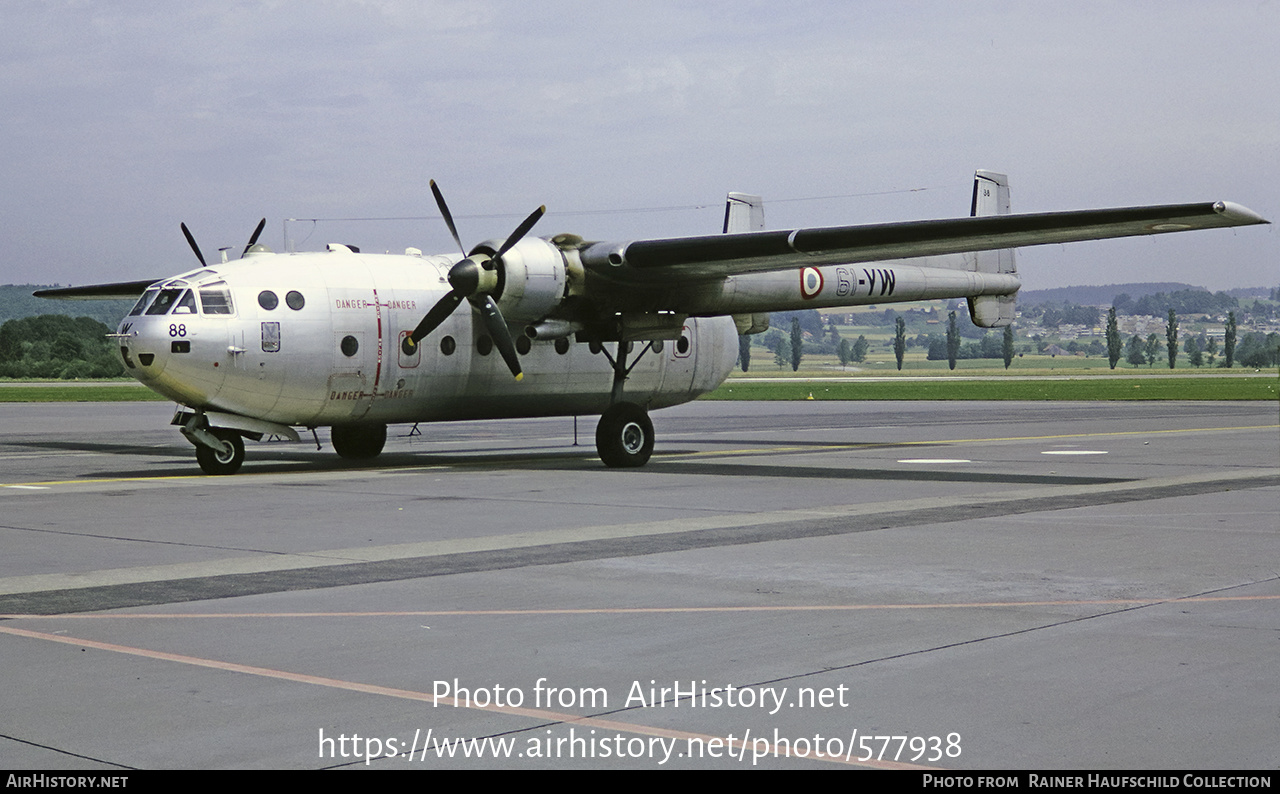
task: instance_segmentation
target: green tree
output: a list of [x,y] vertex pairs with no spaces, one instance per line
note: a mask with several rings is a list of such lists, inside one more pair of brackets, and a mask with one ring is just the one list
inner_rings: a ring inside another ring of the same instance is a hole
[[949,369],[954,370],[960,347],[960,338],[957,326],[957,320],[956,313],[953,309],[949,314],[948,321],[948,326],[946,334],[946,346]]
[[802,356],[803,348],[803,332],[798,319],[793,317],[791,322],[790,341],[790,360],[793,371],[798,371]]
[[852,346],[851,359],[855,362],[865,362],[868,351],[869,344],[864,335],[860,335]]
[[1006,371],[1010,366],[1014,356],[1014,332],[1011,324],[1004,327],[1002,345],[1002,356]]
[[1154,332],[1149,334],[1146,340],[1144,348],[1144,352],[1147,363],[1153,367],[1158,355],[1160,347],[1160,343],[1158,335]]
[[894,350],[898,371],[902,370],[905,351],[907,346],[906,341],[906,335],[905,320],[900,316],[896,318],[896,326],[894,344]]
[[1129,339],[1125,352],[1126,354],[1126,361],[1136,367],[1140,366],[1147,363],[1143,350],[1143,340],[1136,334]]
[[1114,370],[1121,356],[1123,343],[1119,331],[1116,310],[1113,305],[1108,311],[1105,335],[1106,341],[1106,347],[1110,369]]
[[790,357],[790,352],[789,345],[786,338],[779,333],[775,338],[774,348],[773,348],[775,364],[781,369],[786,364]]
[[1200,367],[1203,362],[1203,358],[1199,340],[1193,336],[1188,336],[1184,343],[1184,350],[1186,353],[1190,364],[1195,367]]
[[1178,353],[1178,325],[1176,315],[1174,309],[1170,308],[1168,311],[1168,319],[1166,327],[1167,353],[1169,367],[1171,370],[1175,368],[1176,360]]
[[848,339],[842,339],[837,349],[838,355],[842,368],[846,367],[852,359],[852,346]]
[[96,320],[88,317],[73,318],[63,315],[38,315],[9,320],[0,325],[0,377],[75,378],[119,377],[123,373],[124,367],[118,354],[106,338],[109,328]]
[[1225,328],[1224,345],[1223,345],[1224,367],[1229,368],[1233,367],[1237,336],[1237,326],[1234,312],[1228,312]]

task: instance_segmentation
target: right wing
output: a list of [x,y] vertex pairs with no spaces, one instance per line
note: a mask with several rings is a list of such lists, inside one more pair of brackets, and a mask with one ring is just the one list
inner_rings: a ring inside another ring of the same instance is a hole
[[975,217],[678,238],[590,244],[580,255],[585,266],[619,282],[677,278],[704,279],[825,265],[862,263],[1038,245],[1269,223],[1264,218],[1239,204],[1222,202]]

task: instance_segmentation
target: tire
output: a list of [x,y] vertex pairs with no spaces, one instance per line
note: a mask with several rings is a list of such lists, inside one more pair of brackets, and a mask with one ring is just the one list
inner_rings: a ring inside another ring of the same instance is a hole
[[382,451],[385,445],[387,434],[387,426],[380,425],[340,425],[331,427],[331,442],[338,455],[348,460],[367,460],[377,457]]
[[219,428],[210,428],[209,432],[221,442],[222,449],[216,451],[202,445],[196,446],[196,457],[201,469],[208,475],[231,475],[239,470],[245,458],[245,451],[242,437],[235,431]]
[[596,429],[596,443],[599,456],[606,466],[613,468],[633,468],[645,465],[650,458],[654,447],[653,425],[646,411],[636,404],[623,402],[612,405],[602,416]]

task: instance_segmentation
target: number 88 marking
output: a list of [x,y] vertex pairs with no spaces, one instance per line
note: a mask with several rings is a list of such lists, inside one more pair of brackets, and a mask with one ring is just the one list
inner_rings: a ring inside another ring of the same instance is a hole
[[185,337],[187,332],[186,329],[185,324],[170,324],[168,333],[170,337]]

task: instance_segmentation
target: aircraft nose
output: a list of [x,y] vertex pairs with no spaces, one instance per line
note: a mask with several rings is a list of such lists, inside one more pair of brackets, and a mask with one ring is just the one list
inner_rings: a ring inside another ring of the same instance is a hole
[[129,336],[119,338],[119,352],[129,375],[143,382],[151,381],[159,377],[167,363],[170,343],[166,324],[142,320],[133,322],[128,331],[120,329]]

